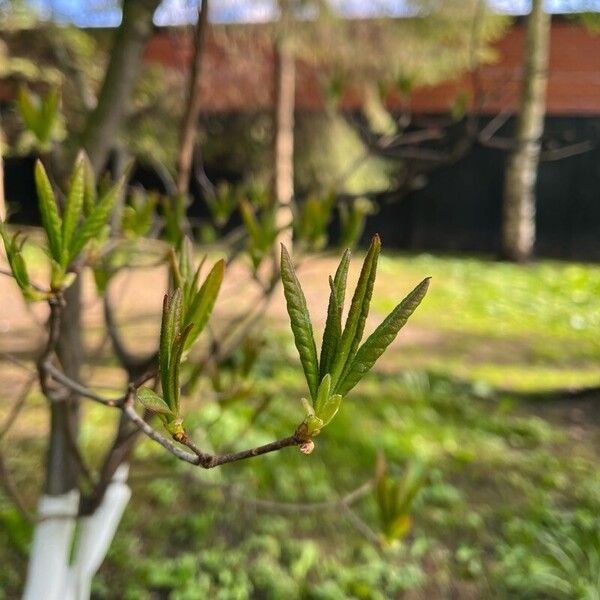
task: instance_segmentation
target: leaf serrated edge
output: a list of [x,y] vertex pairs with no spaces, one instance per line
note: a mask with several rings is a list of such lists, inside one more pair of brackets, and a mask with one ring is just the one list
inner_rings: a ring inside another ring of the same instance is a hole
[[338,347],[342,331],[342,316],[345,298],[345,293],[347,282],[347,277],[350,261],[351,252],[347,249],[341,259],[333,279],[329,277],[330,291],[330,295],[327,313],[327,317],[322,342],[319,366],[319,378],[322,380],[326,373],[330,373]]
[[77,226],[82,211],[84,191],[84,164],[81,156],[77,161],[74,169],[68,194],[66,198],[65,203],[62,221],[62,266],[66,267],[69,260],[69,248],[71,240]]
[[317,354],[312,325],[305,297],[293,266],[289,253],[282,243],[281,251],[280,275],[284,290],[287,308],[296,347],[298,351],[312,400],[315,401],[317,393],[319,369],[318,365]]
[[34,174],[42,224],[47,234],[50,251],[52,257],[57,263],[61,263],[62,243],[61,235],[62,227],[62,222],[58,212],[58,208],[53,190],[45,169],[41,161],[37,160],[35,167]]

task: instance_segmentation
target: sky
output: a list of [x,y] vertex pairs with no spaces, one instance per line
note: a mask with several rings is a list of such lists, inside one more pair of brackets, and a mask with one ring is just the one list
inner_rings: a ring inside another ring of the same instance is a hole
[[[44,17],[53,19],[60,22],[72,22],[79,26],[117,26],[120,21],[119,1],[115,0],[29,0],[30,4],[36,7]],[[210,20],[217,23],[268,21],[274,17],[276,0],[213,0],[211,7]],[[414,13],[410,0],[331,0],[347,17],[398,16],[408,16]],[[156,25],[174,25],[192,22],[196,17],[198,0],[163,0],[155,16]],[[546,9],[554,13],[562,13],[588,11],[600,12],[600,0],[546,0]],[[500,12],[517,15],[528,13],[531,0],[488,0],[491,6]]]

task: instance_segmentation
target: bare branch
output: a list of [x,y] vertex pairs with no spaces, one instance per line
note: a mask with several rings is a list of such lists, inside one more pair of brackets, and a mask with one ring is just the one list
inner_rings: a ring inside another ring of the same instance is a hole
[[509,120],[513,113],[512,109],[508,108],[505,108],[490,120],[487,124],[481,131],[478,137],[478,141],[483,144],[492,138],[499,129]]
[[188,187],[192,165],[194,144],[201,105],[200,88],[200,79],[203,53],[208,25],[208,0],[201,0],[198,10],[198,15],[194,35],[193,54],[191,64],[187,98],[181,133],[181,144],[179,152],[178,161],[177,189],[178,193],[185,193]]
[[104,397],[91,390],[85,386],[71,379],[58,369],[51,363],[51,362],[47,361],[41,364],[41,369],[53,379],[65,387],[81,396],[109,407],[120,407],[124,402],[125,397],[123,396],[112,399]]
[[34,372],[26,382],[21,392],[9,411],[0,427],[0,442],[13,425],[17,418],[17,417],[24,406],[28,396],[37,378],[37,374]]
[[349,507],[346,507],[345,514],[351,524],[370,542],[380,550],[382,546],[380,537]]
[[24,361],[21,360],[12,354],[7,352],[0,352],[0,357],[8,362],[30,373],[36,373],[35,369],[30,366]]
[[592,150],[596,147],[596,143],[590,140],[580,142],[557,148],[543,150],[540,154],[540,160],[545,162],[559,160],[585,153]]
[[[39,292],[44,293],[48,293],[48,289],[46,289],[39,285],[35,283],[30,281],[29,286]],[[4,275],[10,277],[10,278],[14,278],[12,271],[10,269],[0,268],[0,275]]]
[[104,311],[104,315],[107,332],[117,359],[127,373],[130,380],[137,378],[142,373],[148,370],[158,359],[158,352],[154,352],[148,356],[142,357],[135,356],[128,351],[122,339],[115,320],[112,306],[107,289],[103,302]]
[[287,447],[300,445],[307,441],[296,434],[261,446],[237,452],[220,455],[212,455],[202,452],[186,435],[180,442],[192,450],[197,457],[196,463],[206,469],[210,469],[227,463],[239,461],[280,450]]
[[32,523],[34,520],[32,513],[26,505],[14,483],[8,471],[4,455],[2,451],[0,451],[0,485],[4,490],[7,496],[13,503],[23,518]]
[[372,491],[374,484],[373,480],[369,480],[350,492],[339,498],[329,501],[304,503],[298,502],[281,502],[264,499],[252,498],[248,498],[236,492],[232,493],[232,496],[235,500],[248,505],[254,506],[262,510],[291,514],[296,514],[300,513],[305,514],[319,513],[325,511],[346,509],[367,495]]

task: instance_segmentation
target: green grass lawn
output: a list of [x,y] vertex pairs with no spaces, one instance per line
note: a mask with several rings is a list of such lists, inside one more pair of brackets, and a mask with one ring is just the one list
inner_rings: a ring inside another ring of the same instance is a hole
[[438,344],[409,346],[407,361],[439,370],[449,375],[484,382],[496,387],[519,390],[535,390],[600,385],[600,285],[600,266],[542,261],[525,267],[477,259],[447,258],[423,255],[415,257],[381,257],[380,275],[385,293],[375,295],[374,306],[382,311],[391,310],[395,301],[387,292],[396,280],[414,282],[427,273],[432,276],[430,293],[410,322],[439,334]]
[[[393,348],[379,369],[367,377],[345,401],[339,415],[319,438],[313,455],[305,456],[292,448],[271,456],[206,472],[176,463],[148,440],[139,445],[132,467],[133,498],[108,558],[94,582],[95,598],[126,599],[259,599],[516,598],[597,598],[600,593],[600,462],[600,423],[593,400],[525,400],[521,392],[600,385],[600,267],[546,262],[524,268],[473,259],[398,256],[383,258],[373,304],[378,314],[390,309],[399,296],[425,275],[433,276],[431,292],[417,312],[404,342]],[[187,402],[188,424],[197,440],[216,449],[237,449],[289,434],[303,416],[299,398],[307,394],[290,334],[276,325],[266,329],[266,346],[253,376],[250,401],[238,400],[225,406],[211,400],[208,382]],[[382,549],[370,539],[381,532],[373,493],[356,503],[351,514],[337,507],[312,514],[286,508],[286,502],[312,503],[339,497],[373,476],[377,452],[384,451],[394,473],[401,475],[413,460],[424,464],[428,476],[414,507],[410,532],[400,544]],[[23,573],[30,531],[0,495],[0,587],[8,599],[16,596]],[[8,464],[22,489],[34,490],[43,444],[39,431],[22,427],[13,435]],[[90,406],[82,435],[89,460],[97,460],[99,448],[111,442],[105,409]],[[36,397],[21,419],[28,423],[43,421],[43,402]],[[262,398],[271,399],[249,431],[246,424]],[[255,504],[257,499],[280,503],[266,507]]]

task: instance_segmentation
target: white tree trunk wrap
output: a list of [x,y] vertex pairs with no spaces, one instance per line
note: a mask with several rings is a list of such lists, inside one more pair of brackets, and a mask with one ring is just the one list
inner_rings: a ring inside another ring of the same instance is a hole
[[69,561],[79,502],[79,493],[76,489],[59,496],[41,496],[38,507],[38,517],[41,521],[36,525],[28,570],[25,590],[23,596],[24,600],[63,600],[64,587],[67,576]]
[[[36,527],[29,564],[23,600],[88,600],[90,596],[91,582],[106,555],[131,494],[131,490],[126,483],[129,469],[128,465],[121,465],[116,471],[99,507],[92,515],[76,519],[79,503],[79,493],[76,489],[62,496],[43,496],[39,501],[38,515],[41,520]],[[70,561],[76,523],[79,527],[73,562]]]

